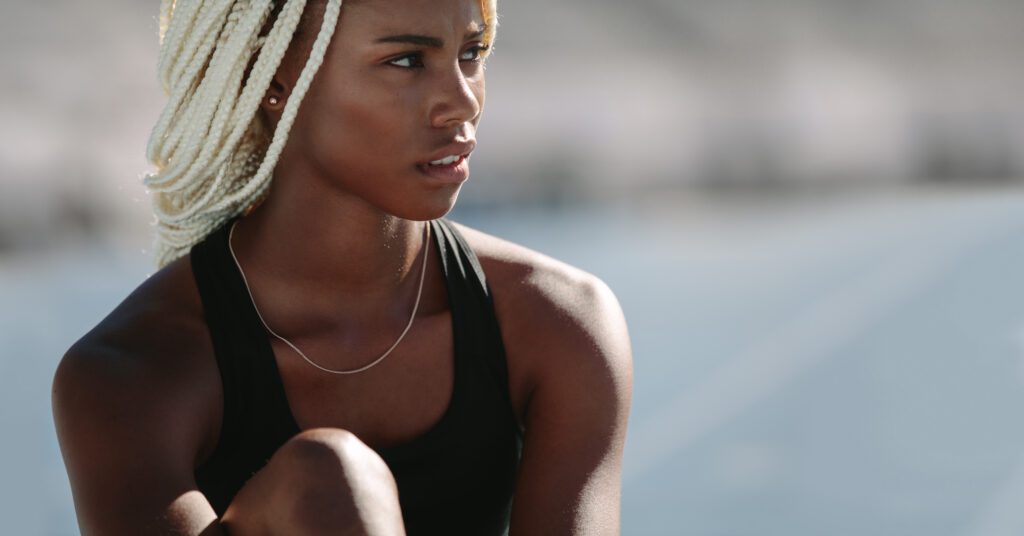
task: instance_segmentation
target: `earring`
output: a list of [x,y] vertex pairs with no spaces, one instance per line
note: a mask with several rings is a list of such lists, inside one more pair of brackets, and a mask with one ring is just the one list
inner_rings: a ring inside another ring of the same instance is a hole
[[278,105],[280,101],[279,97],[275,96],[270,96],[268,99],[268,103],[273,106],[274,106]]

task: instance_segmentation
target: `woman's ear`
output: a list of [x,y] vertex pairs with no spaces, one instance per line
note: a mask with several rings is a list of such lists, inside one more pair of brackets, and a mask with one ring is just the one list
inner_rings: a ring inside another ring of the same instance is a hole
[[261,105],[266,111],[274,113],[280,113],[283,109],[288,97],[290,93],[290,89],[287,84],[282,82],[279,75],[275,75],[268,88]]

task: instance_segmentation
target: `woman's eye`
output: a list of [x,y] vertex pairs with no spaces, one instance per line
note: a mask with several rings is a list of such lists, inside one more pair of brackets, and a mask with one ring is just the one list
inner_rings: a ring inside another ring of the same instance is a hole
[[490,47],[482,45],[478,45],[464,51],[459,60],[476,61],[480,60],[483,54]]
[[[404,55],[388,60],[387,64],[405,69],[424,68],[423,56],[422,53],[417,52]],[[481,60],[485,51],[489,48],[488,46],[478,45],[465,50],[460,56],[460,61],[470,61],[477,62]]]
[[422,58],[418,52],[414,54],[410,54],[389,60],[388,63],[393,66],[405,68],[416,68],[423,67]]

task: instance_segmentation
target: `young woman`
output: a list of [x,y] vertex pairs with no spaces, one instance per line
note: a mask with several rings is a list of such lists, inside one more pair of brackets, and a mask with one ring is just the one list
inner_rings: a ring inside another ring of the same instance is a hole
[[620,467],[631,393],[631,354],[624,317],[612,292],[595,277],[551,258],[445,219],[465,181],[484,102],[484,63],[497,23],[493,0],[387,0],[233,1],[165,0],[161,14],[161,75],[170,102],[154,131],[148,152],[158,171],[147,178],[158,220],[159,270],[68,351],[54,375],[53,410],[81,529],[86,534],[503,534],[616,534],[619,529]]

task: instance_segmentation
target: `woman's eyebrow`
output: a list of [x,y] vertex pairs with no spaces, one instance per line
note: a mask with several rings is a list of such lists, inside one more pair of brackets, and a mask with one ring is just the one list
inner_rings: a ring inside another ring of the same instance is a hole
[[[376,43],[406,43],[436,48],[444,48],[444,41],[440,38],[423,35],[409,34],[393,35],[376,39]],[[486,31],[486,25],[479,30],[468,33],[465,38],[468,40],[482,37]]]

